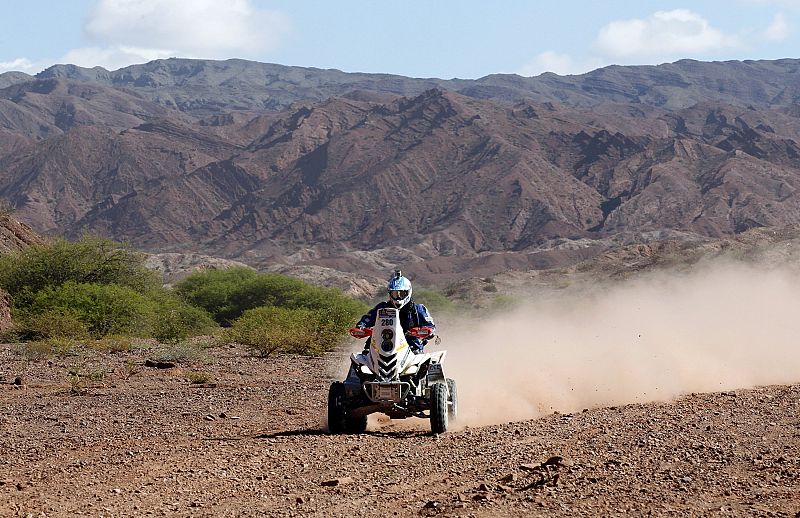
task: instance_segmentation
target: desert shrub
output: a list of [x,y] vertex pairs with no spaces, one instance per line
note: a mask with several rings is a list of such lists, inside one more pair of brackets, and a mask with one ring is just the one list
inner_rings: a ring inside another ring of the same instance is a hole
[[12,310],[16,325],[11,336],[24,340],[36,340],[54,337],[83,338],[87,336],[101,338],[109,334],[122,334],[134,336],[153,336],[162,341],[179,341],[192,334],[202,333],[215,324],[204,310],[192,306],[179,297],[159,286],[157,275],[144,266],[145,255],[124,245],[100,237],[84,237],[75,242],[59,240],[51,244],[30,247],[18,253],[0,257],[0,284],[12,296]]
[[125,362],[117,371],[117,372],[121,379],[127,380],[140,372],[138,364],[132,359],[129,358],[125,360]]
[[257,273],[247,268],[231,268],[222,270],[212,270],[193,274],[177,284],[175,288],[177,293],[190,303],[208,311],[219,324],[227,326],[243,315],[245,311],[264,306],[320,311],[341,325],[345,325],[365,312],[367,308],[364,303],[350,298],[335,288],[325,288],[313,286],[300,280],[274,273]]
[[204,310],[192,306],[163,289],[152,289],[141,295],[130,287],[111,284],[78,283],[68,281],[60,285],[47,287],[34,294],[29,306],[18,312],[19,328],[16,334],[22,340],[59,336],[82,338],[87,335],[99,339],[110,334],[137,336],[150,336],[162,341],[179,341],[192,334],[202,333],[216,324]]
[[214,378],[212,374],[205,371],[190,371],[185,376],[187,380],[194,384],[204,384],[212,382]]
[[164,309],[156,314],[151,324],[151,333],[153,338],[163,343],[178,342],[186,339],[189,335],[191,322],[184,318],[184,314],[175,309]]
[[144,265],[145,255],[125,245],[104,238],[87,236],[75,242],[60,240],[44,245],[35,245],[18,252],[0,257],[0,287],[4,288],[12,297],[14,307],[19,308],[29,305],[38,292],[45,289],[60,286],[69,281],[79,284],[114,284],[127,287],[140,294],[158,285],[158,276]]
[[262,357],[267,357],[276,352],[304,352],[313,338],[309,321],[311,317],[311,311],[303,309],[292,309],[277,307],[261,307],[254,309],[248,310],[225,332],[225,338],[229,341],[243,344]]
[[251,303],[241,299],[242,287],[252,283],[259,275],[252,269],[240,267],[197,272],[187,277],[175,285],[175,292],[190,304],[205,309],[220,325],[228,325],[245,311]]
[[207,311],[201,308],[190,305],[175,295],[165,290],[153,290],[147,294],[153,305],[152,313],[149,319],[149,335],[161,342],[179,342],[191,336],[205,333],[216,327],[216,324]]
[[100,382],[104,380],[106,373],[105,368],[101,367],[88,368],[84,366],[73,365],[68,368],[67,377],[70,383],[70,392],[74,395],[81,395],[86,394],[91,382]]
[[96,340],[87,342],[87,346],[95,351],[112,353],[125,352],[129,352],[132,347],[131,339],[129,337],[122,335],[108,335]]
[[40,340],[31,341],[20,344],[15,348],[15,352],[27,359],[35,360],[54,357],[73,356],[78,355],[83,347],[81,343],[71,338],[59,337],[53,337]]
[[34,295],[29,309],[32,314],[40,314],[56,311],[73,312],[86,327],[93,338],[100,338],[109,334],[140,334],[147,331],[148,318],[153,312],[153,303],[147,298],[129,287],[112,284],[76,283],[70,280],[60,285],[47,287],[39,291]]
[[15,324],[9,334],[11,339],[24,341],[37,340],[44,340],[52,338],[61,338],[82,340],[89,337],[89,330],[76,311],[68,308],[50,308],[40,312],[24,311],[15,315]]
[[188,339],[175,342],[162,343],[152,351],[150,355],[152,359],[161,362],[186,363],[210,363],[211,360],[206,352],[207,343]]
[[314,355],[331,350],[336,347],[353,321],[353,315],[349,307],[332,307],[316,310],[305,308],[289,308],[274,306],[262,306],[245,312],[225,333],[223,337],[227,341],[240,343],[247,346],[260,356],[267,357],[276,352]]

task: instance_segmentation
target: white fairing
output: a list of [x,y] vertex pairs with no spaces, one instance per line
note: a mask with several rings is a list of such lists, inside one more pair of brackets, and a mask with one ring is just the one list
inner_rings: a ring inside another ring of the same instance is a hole
[[405,337],[399,318],[399,310],[392,308],[384,308],[378,310],[373,331],[369,354],[352,354],[351,360],[362,369],[366,368],[376,375],[376,381],[383,382],[399,381],[401,375],[407,375],[416,373],[420,365],[430,358],[436,363],[441,363],[447,351],[440,351],[433,353],[426,353],[414,354]]

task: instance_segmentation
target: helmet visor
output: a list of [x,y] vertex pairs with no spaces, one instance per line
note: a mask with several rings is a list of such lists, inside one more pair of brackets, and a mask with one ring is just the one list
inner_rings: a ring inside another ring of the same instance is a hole
[[390,290],[389,293],[391,299],[396,301],[400,301],[404,299],[404,298],[408,296],[408,290]]

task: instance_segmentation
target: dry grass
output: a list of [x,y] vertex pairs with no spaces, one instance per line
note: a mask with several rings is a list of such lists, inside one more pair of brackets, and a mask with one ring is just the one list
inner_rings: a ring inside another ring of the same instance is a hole
[[185,374],[185,378],[193,384],[204,384],[209,383],[214,381],[214,377],[211,373],[204,371],[191,371]]

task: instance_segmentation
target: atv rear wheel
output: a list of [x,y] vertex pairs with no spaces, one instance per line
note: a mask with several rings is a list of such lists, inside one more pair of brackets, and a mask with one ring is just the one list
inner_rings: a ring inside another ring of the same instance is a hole
[[430,407],[430,420],[432,433],[439,434],[446,432],[448,428],[448,385],[445,383],[436,383],[431,386]]
[[457,418],[458,403],[457,392],[457,388],[455,380],[447,378],[448,396],[448,415],[449,421],[455,421]]
[[343,382],[335,382],[330,386],[328,398],[328,431],[332,434],[340,434],[345,432],[347,428],[346,410],[344,405],[345,397],[345,388]]

